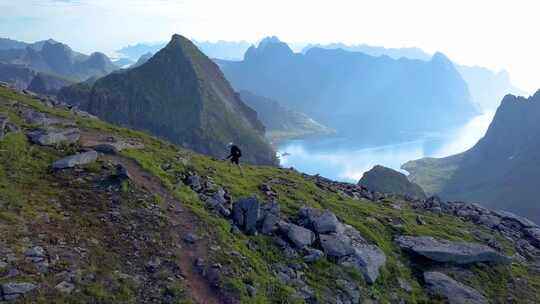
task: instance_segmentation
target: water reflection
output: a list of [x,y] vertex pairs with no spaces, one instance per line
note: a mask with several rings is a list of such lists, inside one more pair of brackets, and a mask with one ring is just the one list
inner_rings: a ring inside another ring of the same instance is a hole
[[365,147],[353,139],[347,138],[333,138],[302,140],[290,141],[279,147],[280,154],[285,155],[281,157],[281,164],[285,167],[294,167],[298,170],[311,174],[319,174],[337,180],[355,182],[359,180],[363,173],[377,164],[383,165],[398,170],[402,164],[408,161],[425,157],[442,157],[462,152],[472,147],[485,133],[495,113],[489,112],[475,118],[462,127],[444,134],[422,134],[416,140],[381,146]]

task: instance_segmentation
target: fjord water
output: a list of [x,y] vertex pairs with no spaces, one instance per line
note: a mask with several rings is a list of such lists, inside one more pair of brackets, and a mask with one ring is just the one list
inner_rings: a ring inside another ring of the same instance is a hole
[[402,164],[408,161],[426,157],[443,157],[463,152],[472,147],[479,139],[483,137],[495,113],[491,111],[475,117],[464,125],[443,133],[405,134],[396,140],[380,144],[371,144],[363,142],[361,131],[355,136],[342,137],[338,136],[313,138],[301,140],[293,140],[281,143],[278,147],[282,167],[293,167],[298,170],[310,174],[319,174],[325,177],[342,181],[357,182],[361,177],[363,173],[378,164],[398,170]]

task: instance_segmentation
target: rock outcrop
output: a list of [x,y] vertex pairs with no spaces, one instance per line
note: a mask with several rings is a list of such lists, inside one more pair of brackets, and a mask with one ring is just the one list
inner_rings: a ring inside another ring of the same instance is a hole
[[89,164],[97,160],[98,154],[96,151],[91,150],[86,152],[80,153],[66,157],[54,162],[52,165],[52,170],[58,170],[62,169],[71,168],[78,166]]
[[377,165],[365,173],[358,183],[359,185],[364,186],[370,190],[385,193],[392,193],[420,198],[421,199],[427,197],[421,187],[416,184],[409,181],[406,175],[392,169]]
[[510,258],[503,255],[491,248],[487,246],[479,244],[464,242],[453,242],[445,240],[438,240],[432,237],[426,236],[400,236],[396,241],[401,248],[422,256],[437,262],[460,264],[468,264],[484,262],[499,263],[507,264],[511,262]]
[[468,286],[456,281],[444,274],[439,272],[425,272],[423,276],[428,290],[431,294],[437,297],[441,297],[450,304],[485,304],[489,303],[485,297],[477,291]]

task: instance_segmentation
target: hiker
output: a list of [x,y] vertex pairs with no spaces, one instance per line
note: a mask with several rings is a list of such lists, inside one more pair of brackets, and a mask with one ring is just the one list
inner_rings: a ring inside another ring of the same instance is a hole
[[241,166],[239,161],[241,156],[242,156],[242,152],[239,147],[232,143],[229,143],[228,146],[229,150],[230,148],[230,153],[228,157],[225,159],[230,159],[230,161],[232,164],[236,164],[239,168],[242,175],[243,177],[243,170]]

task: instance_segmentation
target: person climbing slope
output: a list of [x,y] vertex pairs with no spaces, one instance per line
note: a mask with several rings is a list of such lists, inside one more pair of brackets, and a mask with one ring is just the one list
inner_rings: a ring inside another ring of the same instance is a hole
[[232,164],[236,164],[239,168],[242,176],[244,176],[243,170],[240,164],[240,159],[242,155],[242,152],[238,146],[237,146],[232,142],[228,144],[228,148],[230,149],[230,152],[226,159],[230,159],[230,161]]

